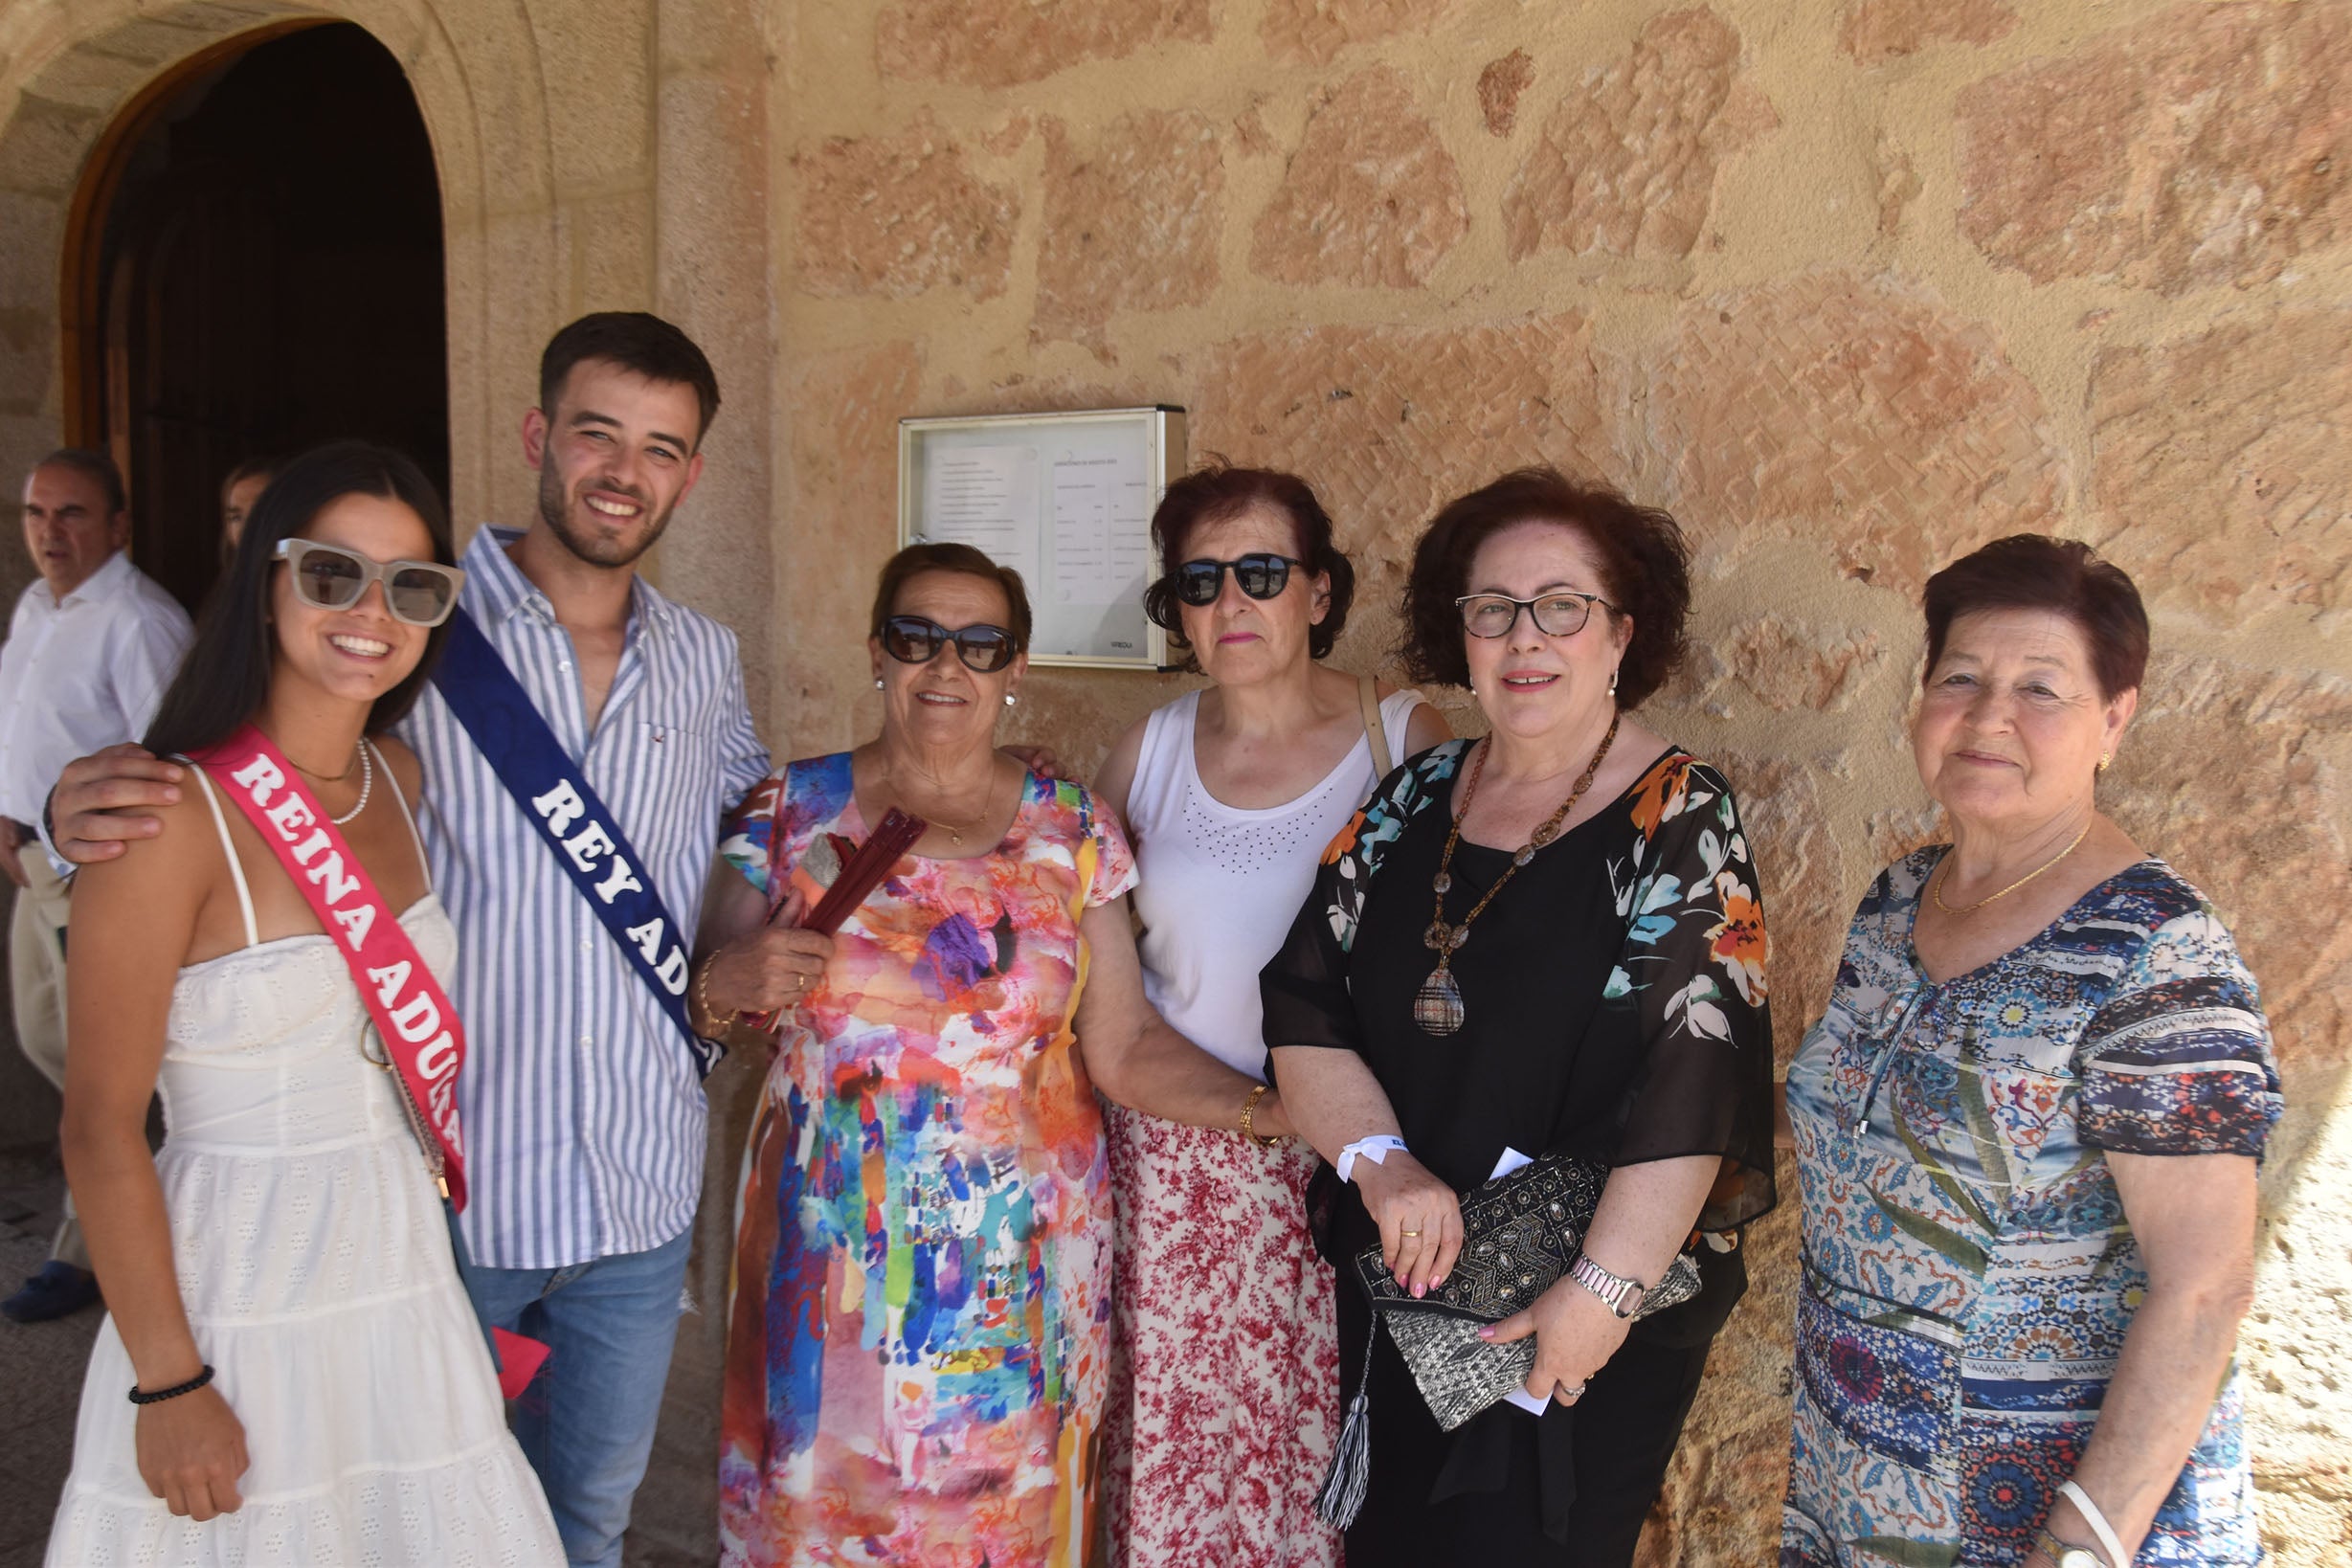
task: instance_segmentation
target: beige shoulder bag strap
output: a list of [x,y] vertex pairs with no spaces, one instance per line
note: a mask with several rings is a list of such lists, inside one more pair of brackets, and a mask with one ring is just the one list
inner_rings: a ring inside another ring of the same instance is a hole
[[1386,735],[1375,678],[1369,674],[1359,678],[1359,697],[1365,731],[1369,739],[1377,773],[1383,776],[1398,763]]

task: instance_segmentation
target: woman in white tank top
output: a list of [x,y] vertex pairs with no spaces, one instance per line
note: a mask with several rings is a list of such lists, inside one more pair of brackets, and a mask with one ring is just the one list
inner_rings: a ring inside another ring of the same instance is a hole
[[[1154,542],[1171,570],[1148,594],[1147,606],[1215,683],[1158,708],[1121,737],[1096,786],[1127,821],[1142,879],[1135,894],[1147,995],[1173,1026],[1236,1068],[1264,1080],[1266,1057],[1257,979],[1303,904],[1324,847],[1391,768],[1449,733],[1415,692],[1383,690],[1322,664],[1347,616],[1354,574],[1311,489],[1292,475],[1210,467],[1172,484],[1153,521]],[[1232,1568],[1331,1568],[1339,1541],[1315,1519],[1311,1501],[1331,1458],[1339,1406],[1333,1276],[1312,1255],[1302,1197],[1317,1157],[1302,1140],[1260,1145],[1233,1130],[1181,1127],[1108,1108],[1118,1225],[1107,1498],[1113,1563],[1219,1562]]]

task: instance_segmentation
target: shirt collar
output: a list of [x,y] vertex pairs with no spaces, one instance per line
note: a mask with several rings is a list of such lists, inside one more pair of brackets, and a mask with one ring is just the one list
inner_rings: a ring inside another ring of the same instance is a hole
[[58,608],[80,602],[98,602],[110,597],[123,586],[135,571],[125,550],[118,549],[92,573],[60,600],[56,599],[46,578],[36,578],[35,585]]
[[[459,563],[467,574],[463,593],[472,602],[467,608],[481,620],[501,622],[527,610],[553,624],[553,608],[543,593],[522,573],[507,551],[523,536],[524,530],[486,523],[478,529]],[[624,638],[633,639],[638,628],[672,629],[674,606],[638,573],[633,576],[630,618]]]

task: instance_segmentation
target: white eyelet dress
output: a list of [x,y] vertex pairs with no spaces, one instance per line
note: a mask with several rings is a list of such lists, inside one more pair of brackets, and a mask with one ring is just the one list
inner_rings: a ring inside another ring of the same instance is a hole
[[[140,1478],[135,1458],[134,1371],[110,1316],[101,1327],[87,1372],[73,1461],[46,1554],[50,1568],[172,1564],[465,1568],[562,1563],[563,1550],[540,1487],[509,1431],[483,1335],[457,1273],[439,1197],[389,1074],[362,1053],[370,1023],[333,939],[317,933],[258,942],[245,879],[209,780],[205,786],[243,907],[247,947],[182,969],[173,995],[159,1082],[169,1135],[157,1156],[181,1292],[197,1346],[244,1430],[251,1465],[239,1483],[243,1508],[202,1523],[171,1515]],[[431,891],[399,917],[428,965],[445,983],[456,957],[456,930]]]

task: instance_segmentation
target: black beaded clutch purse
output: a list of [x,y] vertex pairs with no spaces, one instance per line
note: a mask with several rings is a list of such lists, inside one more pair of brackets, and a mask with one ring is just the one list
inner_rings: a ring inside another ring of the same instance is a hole
[[[1450,1431],[1524,1384],[1534,1364],[1535,1338],[1497,1345],[1478,1338],[1477,1329],[1524,1310],[1573,1265],[1610,1171],[1599,1162],[1555,1154],[1484,1183],[1459,1199],[1466,1241],[1444,1286],[1416,1300],[1389,1273],[1377,1242],[1355,1258],[1357,1278],[1370,1298],[1378,1325],[1387,1328],[1440,1426]],[[1696,1265],[1680,1253],[1632,1315],[1639,1318],[1691,1299],[1700,1287]]]

